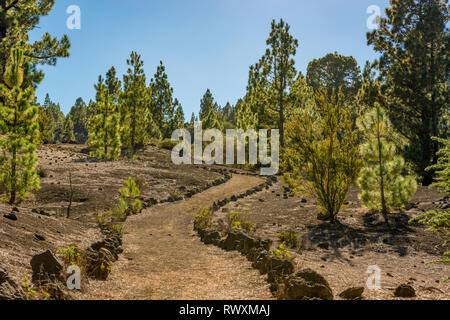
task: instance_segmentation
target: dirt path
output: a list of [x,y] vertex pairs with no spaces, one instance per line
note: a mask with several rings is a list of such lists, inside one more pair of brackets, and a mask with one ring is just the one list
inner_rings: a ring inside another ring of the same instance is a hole
[[236,252],[226,252],[214,246],[205,246],[193,232],[192,219],[199,207],[211,206],[213,202],[242,192],[261,183],[261,178],[235,175],[227,183],[210,189],[191,198],[180,202],[155,206],[145,210],[139,215],[131,217],[125,223],[124,252],[118,262],[113,265],[112,272],[107,282],[94,281],[89,284],[89,298],[98,299],[206,299],[271,299],[271,295],[264,277],[259,274],[242,255]]

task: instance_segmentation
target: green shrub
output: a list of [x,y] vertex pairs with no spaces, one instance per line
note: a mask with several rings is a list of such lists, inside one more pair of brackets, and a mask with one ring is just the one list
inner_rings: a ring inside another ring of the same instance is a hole
[[25,277],[21,280],[23,281],[22,286],[23,289],[26,293],[28,298],[32,298],[36,293],[36,291],[32,289],[32,286],[29,281],[28,277]]
[[109,228],[110,231],[114,231],[120,233],[122,236],[124,233],[124,231],[123,226],[116,224],[112,225]]
[[97,220],[98,224],[101,229],[105,229],[105,228],[111,220],[111,212],[109,211],[105,211],[102,213],[97,215]]
[[163,149],[166,149],[171,150],[179,143],[178,141],[174,141],[170,139],[164,139],[159,143],[159,147]]
[[298,236],[295,232],[291,231],[281,231],[281,232],[277,234],[278,238],[282,241],[291,247],[296,247],[298,242]]
[[[315,197],[320,214],[318,218],[322,220],[336,221],[336,217],[343,206],[349,189],[357,176],[360,166],[360,158],[358,152],[358,132],[354,127],[350,111],[343,101],[343,95],[341,91],[328,93],[326,89],[320,89],[315,94],[316,102],[311,110],[305,109],[296,114],[286,123],[285,132],[287,138],[287,144],[282,157],[283,162],[288,162],[282,165],[291,175],[286,177],[291,187],[295,185],[294,190],[301,187],[310,195]],[[298,180],[295,184],[293,180]]]
[[250,221],[242,220],[238,213],[235,211],[230,214],[229,219],[229,228],[230,230],[243,229],[249,232],[253,231],[255,229],[256,225],[249,222]]
[[194,224],[196,228],[202,230],[206,229],[211,226],[212,214],[210,208],[202,208],[198,211],[200,212],[194,216]]
[[139,214],[142,209],[142,204],[141,200],[135,198],[141,195],[140,190],[138,186],[131,176],[129,179],[125,181],[125,186],[119,190],[120,194],[119,198],[120,204],[119,208],[123,209],[124,207],[126,213],[129,209],[131,214]]
[[293,258],[293,256],[289,254],[289,252],[287,248],[286,250],[285,243],[284,241],[282,244],[280,244],[279,248],[276,249],[271,251],[272,256],[273,255],[279,259],[283,259],[292,260]]
[[63,260],[66,265],[74,265],[81,266],[82,258],[81,252],[78,246],[76,245],[74,246],[70,246],[72,247],[58,249],[57,253]]

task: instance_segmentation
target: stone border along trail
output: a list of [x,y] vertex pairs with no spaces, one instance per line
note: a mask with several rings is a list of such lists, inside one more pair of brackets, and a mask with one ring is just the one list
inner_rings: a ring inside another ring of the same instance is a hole
[[124,226],[125,232],[123,240],[124,251],[117,262],[113,264],[111,273],[107,281],[90,281],[89,288],[84,299],[182,300],[241,299],[273,299],[267,282],[245,257],[238,252],[227,252],[215,246],[207,246],[201,242],[193,228],[193,217],[200,207],[211,207],[215,201],[219,201],[244,192],[264,182],[261,177],[247,176],[234,174],[230,180],[224,184],[209,189],[190,198],[179,202],[159,204],[143,210],[139,215],[129,217]]

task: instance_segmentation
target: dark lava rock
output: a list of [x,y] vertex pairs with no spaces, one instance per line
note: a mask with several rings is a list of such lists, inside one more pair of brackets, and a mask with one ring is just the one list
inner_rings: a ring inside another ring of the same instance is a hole
[[212,244],[217,245],[219,242],[221,238],[221,236],[219,232],[215,230],[211,229],[206,229],[202,230],[199,230],[199,234],[202,242],[203,242],[206,244]]
[[395,290],[394,295],[397,297],[406,297],[404,298],[414,297],[416,296],[415,291],[413,287],[407,284],[400,284]]
[[30,262],[32,269],[32,278],[33,282],[36,281],[50,280],[61,279],[61,272],[63,268],[62,266],[51,252],[48,249],[46,252],[33,256]]
[[267,240],[263,241],[260,239],[254,238],[248,235],[244,230],[240,229],[236,229],[231,231],[227,236],[223,242],[221,242],[221,248],[222,248],[228,251],[236,250],[240,251],[244,254],[247,254],[251,249],[256,248],[264,248],[268,250],[272,242]]
[[20,286],[14,281],[9,277],[7,271],[1,267],[0,268],[0,300],[23,300],[26,298],[24,292]]
[[92,277],[98,280],[106,280],[110,272],[112,264],[111,257],[112,253],[104,250],[102,247],[100,251],[96,251],[89,247],[84,253],[85,261],[85,270],[88,276]]
[[283,281],[285,277],[286,277],[294,272],[295,267],[292,261],[290,260],[285,259],[281,259],[274,257],[270,257],[270,259],[268,259],[268,281],[271,283],[278,282],[276,283]]
[[361,298],[364,291],[364,287],[352,287],[345,290],[339,294],[340,297],[345,299],[352,300],[359,299]]
[[19,220],[18,219],[17,217],[14,213],[10,213],[8,214],[4,214],[4,216],[3,217],[10,220],[15,221]]
[[318,246],[319,248],[327,250],[329,249],[329,243],[327,242],[321,242],[323,243],[319,243]]
[[39,213],[40,215],[47,216],[51,216],[51,214],[47,212],[43,211],[45,210],[40,210]]
[[304,269],[288,277],[285,281],[284,287],[284,291],[280,297],[285,300],[305,300],[310,299],[333,300],[333,296],[332,291],[328,283],[325,278],[313,270],[309,269]]
[[41,241],[45,241],[45,237],[42,235],[38,234],[34,234],[34,236],[37,240]]

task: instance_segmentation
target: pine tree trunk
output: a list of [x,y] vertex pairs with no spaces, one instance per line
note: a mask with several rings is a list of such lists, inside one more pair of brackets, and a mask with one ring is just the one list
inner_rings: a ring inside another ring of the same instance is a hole
[[[16,165],[17,151],[15,146],[13,146],[13,150],[11,162],[11,186],[9,204],[11,205],[15,203],[16,197],[16,190],[17,186],[16,179]],[[17,125],[17,105],[16,105],[14,110],[14,121],[13,125],[14,135],[16,134],[15,130]]]
[[388,216],[388,211],[386,203],[385,195],[384,166],[382,156],[382,150],[381,133],[379,132],[377,133],[378,147],[379,164],[380,176],[380,191],[381,209],[383,217],[387,225],[389,225]]
[[137,105],[133,104],[133,113],[131,125],[131,141],[132,155],[134,155],[135,149],[135,140],[136,122],[136,106]]
[[17,155],[16,154],[16,150],[14,146],[13,154],[11,162],[11,187],[9,204],[12,205],[15,203],[16,197],[16,163],[15,163]]
[[429,186],[433,181],[433,172],[425,170],[431,163],[431,158],[435,156],[433,153],[433,142],[431,139],[432,131],[433,129],[429,126],[432,126],[431,122],[434,121],[427,114],[422,117],[422,123],[423,131],[421,139],[421,168],[420,168],[423,174],[423,178],[422,183],[423,186]]
[[284,135],[284,124],[285,120],[284,115],[283,94],[283,89],[280,90],[279,99],[279,122],[280,140],[280,144],[282,148],[285,146]]

